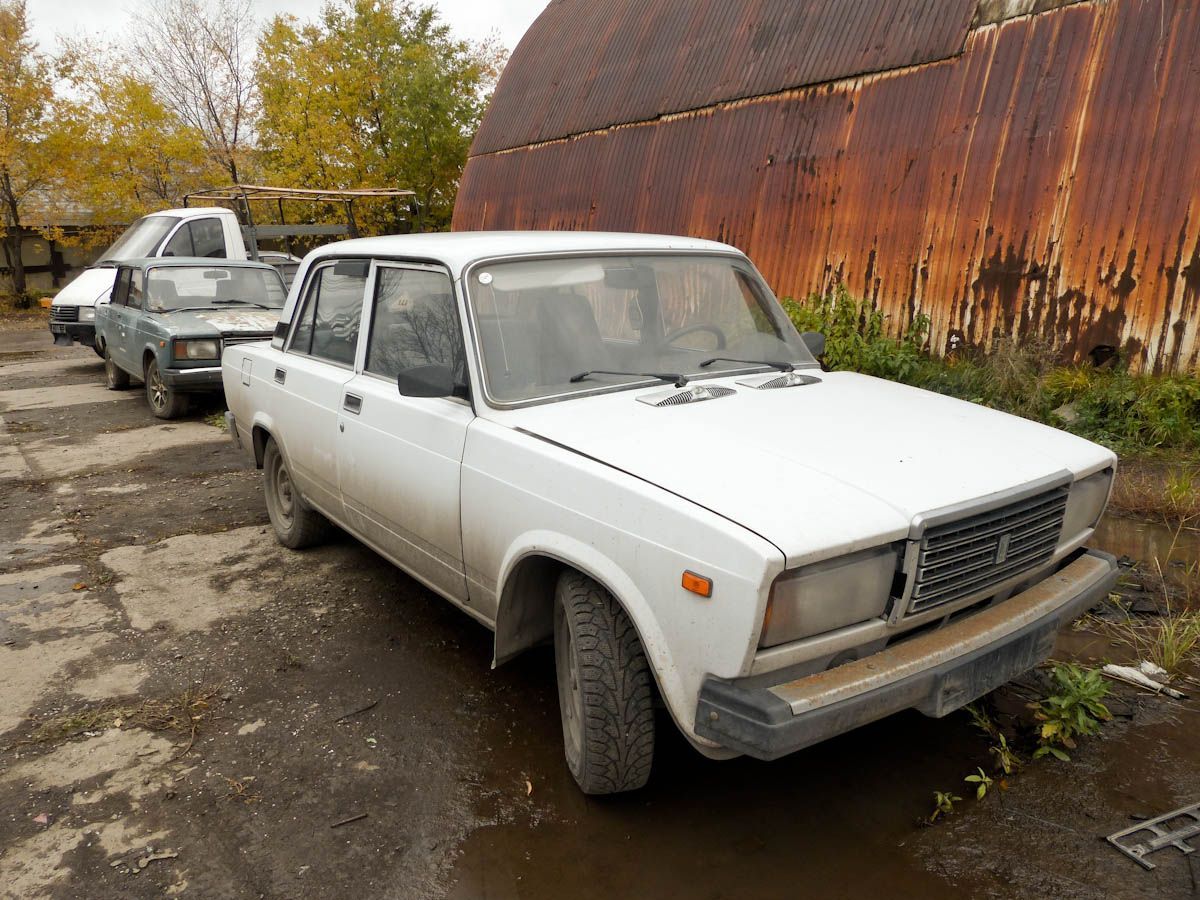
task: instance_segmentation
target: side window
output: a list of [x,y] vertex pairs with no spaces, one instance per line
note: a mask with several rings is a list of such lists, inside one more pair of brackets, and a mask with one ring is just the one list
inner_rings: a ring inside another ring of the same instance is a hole
[[129,269],[129,273],[128,298],[127,303],[129,307],[139,309],[143,308],[143,273],[139,270]]
[[387,266],[379,268],[376,289],[371,308],[371,319],[365,370],[393,380],[403,370],[417,366],[440,365],[452,368],[458,381],[465,381],[465,352],[460,323],[450,280],[445,273]]
[[227,257],[223,228],[219,219],[215,218],[205,218],[189,223],[191,234],[193,256],[211,258],[223,258]]
[[293,350],[345,365],[353,365],[356,351],[366,280],[366,262],[354,260],[322,267],[315,274],[305,296],[305,305],[297,324],[291,346]]
[[127,299],[129,287],[131,270],[127,268],[119,268],[111,296],[111,302],[116,305],[125,305]]
[[181,225],[165,246],[162,255],[166,257],[187,257],[194,256],[190,227],[186,223]]

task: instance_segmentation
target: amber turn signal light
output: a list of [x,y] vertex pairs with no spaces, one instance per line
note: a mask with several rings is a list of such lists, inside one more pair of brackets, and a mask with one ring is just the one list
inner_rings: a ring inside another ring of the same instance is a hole
[[689,570],[684,570],[682,577],[682,586],[685,590],[706,598],[712,597],[713,584],[712,580]]

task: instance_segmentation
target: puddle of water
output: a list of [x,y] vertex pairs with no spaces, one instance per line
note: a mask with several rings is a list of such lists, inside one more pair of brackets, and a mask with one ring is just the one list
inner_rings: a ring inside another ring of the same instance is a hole
[[1189,565],[1200,559],[1200,530],[1184,528],[1180,529],[1162,524],[1106,514],[1098,526],[1094,543],[1097,548],[1121,556],[1126,556],[1140,563],[1152,564],[1156,560],[1165,565],[1169,561],[1177,561]]

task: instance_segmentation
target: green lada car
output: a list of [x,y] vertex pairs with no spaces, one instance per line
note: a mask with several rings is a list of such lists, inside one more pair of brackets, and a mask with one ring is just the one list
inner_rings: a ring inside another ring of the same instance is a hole
[[111,390],[127,389],[133,377],[145,384],[147,400],[155,416],[168,420],[186,413],[192,394],[222,391],[220,359],[224,348],[239,343],[271,339],[287,293],[277,269],[257,262],[174,257],[124,261],[119,265],[109,303],[96,307],[96,346],[105,361],[106,385]]

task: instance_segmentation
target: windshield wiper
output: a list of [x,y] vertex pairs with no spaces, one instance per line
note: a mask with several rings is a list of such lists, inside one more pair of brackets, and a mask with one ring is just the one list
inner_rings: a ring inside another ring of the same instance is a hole
[[690,380],[685,376],[677,373],[652,373],[610,370],[588,370],[573,376],[569,379],[570,383],[578,383],[592,375],[608,375],[653,378],[664,381],[675,381],[675,387],[685,387]]
[[784,372],[791,372],[795,370],[795,364],[786,362],[766,360],[751,360],[736,358],[723,357],[717,356],[704,360],[698,364],[700,368],[705,368],[715,362],[722,361],[772,367]]
[[259,303],[237,298],[230,298],[226,299],[215,299],[212,301],[213,305],[222,304],[234,304],[249,305],[263,309],[270,309],[275,308]]

